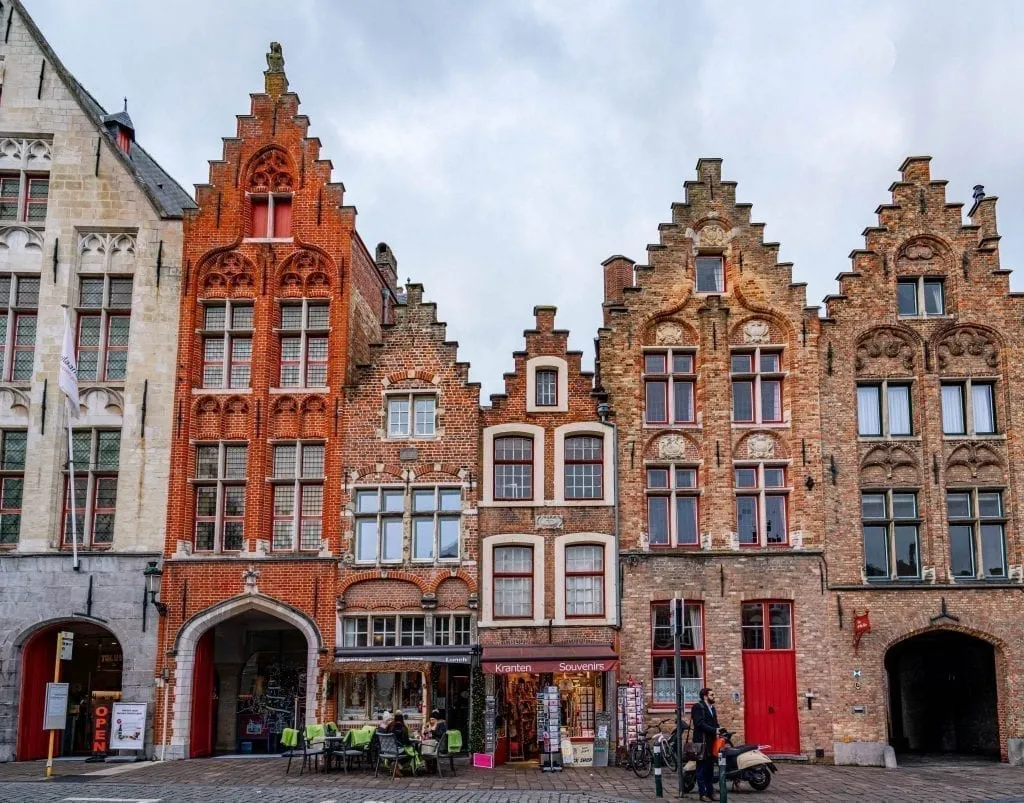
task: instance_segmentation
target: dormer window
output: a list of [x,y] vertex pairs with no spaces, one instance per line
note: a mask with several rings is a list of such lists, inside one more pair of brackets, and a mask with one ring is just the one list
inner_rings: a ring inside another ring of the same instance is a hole
[[275,194],[271,193],[264,195],[250,195],[251,213],[250,229],[247,236],[256,239],[287,239],[292,237],[291,222],[291,214],[292,198],[291,194]]
[[696,292],[701,293],[724,293],[724,259],[720,256],[702,256],[696,258]]
[[940,316],[945,315],[945,304],[944,281],[940,279],[919,277],[917,278],[900,280],[897,285],[898,314],[902,317]]

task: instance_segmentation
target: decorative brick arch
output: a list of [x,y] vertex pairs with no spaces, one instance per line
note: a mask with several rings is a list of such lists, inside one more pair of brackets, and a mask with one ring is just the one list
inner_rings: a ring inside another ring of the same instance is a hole
[[474,594],[478,592],[476,576],[471,574],[461,567],[458,569],[437,574],[424,586],[427,593],[436,593],[441,584],[446,581],[452,579],[460,579],[466,584],[470,594]]
[[922,344],[920,336],[908,327],[883,325],[870,328],[858,336],[856,343],[854,366],[856,373],[872,376],[891,375],[905,376],[914,372],[916,355],[920,352]]
[[176,664],[174,674],[174,700],[171,713],[173,726],[169,754],[169,758],[185,758],[188,754],[191,735],[193,676],[196,646],[201,636],[217,625],[245,612],[256,611],[270,615],[293,627],[305,636],[307,642],[306,689],[306,724],[314,724],[318,721],[317,692],[320,685],[318,675],[318,657],[324,648],[322,635],[314,621],[301,611],[285,603],[262,594],[252,593],[228,599],[194,615],[181,627],[174,641],[173,652]]
[[326,297],[331,295],[332,283],[339,274],[335,261],[324,251],[311,245],[304,245],[299,249],[292,252],[275,268],[273,278],[274,286],[282,297]]
[[298,187],[294,162],[289,153],[277,145],[268,145],[255,153],[250,159],[245,170],[244,188],[250,192],[292,192]]
[[219,249],[203,257],[196,271],[196,288],[200,298],[252,298],[255,294],[257,271],[256,267],[250,259],[234,249],[233,245],[227,249]]
[[690,323],[675,317],[673,312],[663,312],[652,316],[644,326],[643,343],[647,346],[683,347],[685,348],[696,347],[700,341],[698,332]]
[[[409,371],[395,372],[386,376],[382,381],[383,387],[392,387],[406,383],[414,383],[418,381],[426,383],[432,387],[440,384],[440,377],[434,372],[423,370],[407,370]],[[415,384],[409,384],[408,387],[415,389]]]
[[338,595],[342,596],[353,586],[361,582],[384,580],[395,580],[409,583],[417,587],[422,595],[427,589],[425,581],[417,575],[410,572],[383,570],[369,570],[356,573],[342,580],[338,586]]
[[1002,640],[983,631],[959,624],[940,624],[913,629],[892,638],[887,642],[882,650],[883,657],[891,649],[901,643],[926,633],[943,632],[953,632],[972,637],[990,644],[997,651],[997,657],[1005,651],[1006,644]]
[[1004,353],[1002,337],[994,330],[981,324],[954,324],[937,331],[932,339],[932,347],[936,356],[937,366],[940,372],[990,374],[1001,370],[1001,354]]

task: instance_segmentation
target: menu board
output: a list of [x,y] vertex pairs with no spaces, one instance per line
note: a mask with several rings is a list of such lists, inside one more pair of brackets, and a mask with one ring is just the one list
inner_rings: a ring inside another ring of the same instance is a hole
[[612,717],[608,712],[597,712],[595,716],[595,723],[596,727],[593,748],[593,766],[598,767],[604,767],[608,766],[608,754],[609,734]]

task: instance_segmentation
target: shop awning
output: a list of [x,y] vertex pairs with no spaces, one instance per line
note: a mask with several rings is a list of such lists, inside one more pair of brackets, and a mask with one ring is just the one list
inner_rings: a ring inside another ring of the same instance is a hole
[[384,647],[357,647],[335,648],[335,666],[341,668],[342,665],[352,663],[407,661],[429,662],[445,664],[471,664],[474,649],[473,645],[460,645],[458,646],[406,646]]
[[482,668],[485,673],[499,674],[596,671],[611,671],[618,667],[618,657],[609,644],[573,644],[569,645],[547,645],[504,647],[483,647]]

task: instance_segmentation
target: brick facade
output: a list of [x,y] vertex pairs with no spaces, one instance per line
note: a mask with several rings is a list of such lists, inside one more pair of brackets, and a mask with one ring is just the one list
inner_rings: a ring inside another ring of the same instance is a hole
[[[341,445],[347,407],[345,394],[359,362],[365,362],[380,336],[380,321],[395,301],[394,274],[376,264],[355,231],[355,208],[343,205],[343,186],[331,181],[331,164],[320,157],[320,141],[307,135],[309,125],[272,49],[263,93],[253,95],[251,113],[238,118],[237,136],[225,140],[223,158],[211,163],[209,183],[196,188],[199,210],[186,217],[172,461],[178,468],[170,482],[162,598],[169,608],[162,629],[163,654],[156,670],[167,670],[172,689],[167,713],[168,756],[188,755],[193,701],[192,674],[198,640],[220,613],[266,613],[306,633],[309,656],[304,710],[306,721],[322,721],[326,710],[326,674],[332,662],[328,649],[334,640],[337,559],[342,553],[343,457]],[[281,494],[282,470],[300,489],[293,499]],[[279,448],[297,448],[289,458]]]
[[[948,695],[998,721],[998,726],[969,747],[1007,755],[1007,742],[1024,734],[1021,710],[1024,631],[1019,614],[1022,553],[1020,506],[1022,437],[1014,415],[1024,402],[1024,376],[1015,355],[1020,346],[1021,295],[1010,292],[1008,271],[1000,267],[994,198],[978,187],[965,224],[961,204],[947,202],[944,181],[931,179],[928,156],[906,159],[889,203],[878,207],[878,224],[865,230],[865,246],[851,254],[852,270],[840,276],[839,294],[828,298],[820,350],[823,455],[834,465],[833,479],[825,483],[824,513],[829,536],[826,545],[831,598],[827,614],[829,651],[833,664],[833,740],[885,743],[888,723],[901,716],[887,698],[895,681],[885,664],[893,649],[947,632],[964,633],[994,648],[994,671],[977,669],[971,696],[950,685]],[[949,496],[979,491],[1001,496],[1002,509],[991,520],[1005,532],[1005,547],[987,555],[975,544],[974,566],[978,579],[968,576],[962,548],[954,564],[951,529],[963,536],[946,512]],[[865,529],[874,527],[869,510],[860,525],[862,493],[878,500],[893,492],[917,499],[917,542],[912,556],[890,542],[887,568],[877,556],[865,557]],[[858,419],[857,388],[880,387],[909,389],[910,417],[886,409],[879,426]],[[993,400],[974,399],[961,428],[946,404],[941,387],[969,382]],[[930,734],[908,733],[905,746],[918,749],[966,749],[941,715],[930,726],[941,739],[929,742]],[[897,303],[900,282],[941,282],[943,301],[919,298],[918,314],[911,314],[909,298],[902,312]],[[871,628],[855,651],[852,631],[853,615],[868,613]],[[942,663],[951,662],[956,649],[951,643]],[[988,699],[982,690],[994,687],[996,699]],[[986,420],[984,407],[994,411],[994,422]],[[949,677],[959,670],[948,663]]]
[[[720,160],[700,160],[697,180],[686,182],[686,202],[673,204],[671,222],[660,225],[660,243],[648,247],[649,265],[633,267],[623,256],[605,261],[605,325],[598,337],[599,388],[617,422],[623,593],[620,675],[644,683],[653,717],[670,717],[675,707],[671,662],[653,654],[654,647],[671,650],[671,641],[652,632],[653,605],[678,595],[695,604],[684,645],[692,659],[685,694],[687,710],[702,684],[716,688],[721,720],[752,738],[769,710],[785,709],[792,721],[775,745],[780,752],[807,753],[830,746],[829,670],[818,649],[826,634],[819,405],[817,401],[819,321],[815,309],[806,307],[804,285],[792,282],[791,266],[777,262],[778,244],[763,242],[763,225],[750,222],[750,205],[736,203],[735,183],[721,180]],[[791,616],[792,634],[778,637],[777,650],[742,650],[741,631],[744,607],[757,601],[781,603],[778,616]],[[758,686],[753,677],[756,662],[781,660],[788,665],[789,698],[777,698],[779,683]],[[756,510],[756,528],[741,527],[736,514],[740,501]],[[732,414],[731,395],[751,400]],[[697,264],[705,270],[698,285]],[[816,695],[811,708],[804,694]]]

